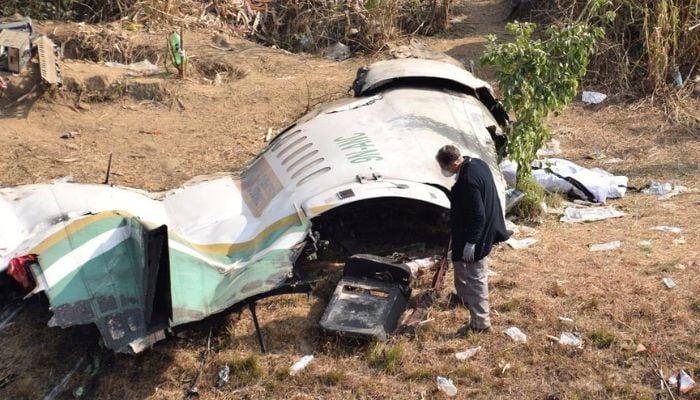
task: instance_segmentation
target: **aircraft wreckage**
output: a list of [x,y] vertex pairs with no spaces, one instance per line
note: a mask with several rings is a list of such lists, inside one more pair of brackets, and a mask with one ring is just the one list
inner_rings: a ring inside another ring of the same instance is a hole
[[198,178],[160,196],[128,188],[105,185],[57,182],[0,189],[0,272],[7,272],[34,294],[43,292],[48,298],[53,315],[48,325],[60,327],[96,323],[107,347],[119,352],[137,353],[163,338],[168,328],[200,320],[253,298],[292,291],[295,266],[304,247],[315,241],[314,222],[329,211],[378,199],[408,202],[418,208],[426,206],[449,209],[448,189],[454,181],[442,175],[433,157],[442,145],[457,144],[465,154],[483,159],[489,164],[502,194],[506,188],[498,167],[497,150],[505,141],[502,130],[509,120],[488,84],[453,63],[422,59],[401,59],[378,62],[359,70],[352,87],[355,96],[320,106],[277,135],[264,150],[239,173]]

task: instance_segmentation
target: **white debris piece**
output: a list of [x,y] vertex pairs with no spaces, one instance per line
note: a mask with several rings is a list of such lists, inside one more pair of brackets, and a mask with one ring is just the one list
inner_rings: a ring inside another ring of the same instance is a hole
[[613,241],[611,242],[599,244],[592,244],[589,249],[592,252],[604,251],[608,251],[617,249],[621,247],[621,242],[619,241]]
[[642,190],[642,193],[649,195],[658,195],[660,200],[668,200],[672,197],[680,194],[696,192],[696,189],[690,189],[684,186],[674,184],[669,182],[663,183],[655,181],[652,181],[647,188]]
[[521,343],[526,343],[527,341],[527,335],[521,331],[518,327],[510,327],[504,331],[504,333],[516,342]]
[[405,265],[409,267],[411,272],[411,276],[415,278],[425,269],[433,267],[436,263],[436,260],[432,257],[427,257],[425,258],[412,260],[405,263]]
[[669,277],[666,277],[662,279],[662,281],[666,286],[668,289],[672,289],[676,287],[677,287],[677,285],[673,280],[673,279]]
[[587,104],[599,104],[607,98],[607,95],[602,93],[590,91],[583,91],[582,94],[582,101]]
[[623,212],[618,210],[612,206],[606,207],[582,208],[567,207],[564,211],[564,216],[561,217],[560,221],[570,223],[576,223],[597,221],[612,218],[621,217],[627,215]]
[[560,322],[564,323],[573,324],[574,322],[574,320],[572,318],[560,316],[559,319]]
[[303,357],[291,366],[289,370],[289,375],[293,376],[296,375],[308,366],[311,361],[313,360],[314,356],[312,355],[306,355]]
[[[696,386],[695,382],[684,370],[680,370],[669,377],[667,381],[671,386],[679,388],[681,394],[687,394],[691,392]],[[680,385],[678,384],[680,380]]]
[[533,238],[517,239],[515,239],[511,237],[506,242],[509,246],[516,250],[525,249],[530,247],[536,243],[538,242],[538,240]]
[[[547,192],[572,193],[579,198],[591,200],[598,203],[603,203],[609,198],[620,198],[625,196],[628,182],[627,176],[617,176],[598,168],[586,168],[567,160],[555,158],[548,158],[540,160],[534,160],[531,164],[533,177]],[[505,160],[498,166],[509,186],[515,186],[518,166],[511,160]]]
[[352,52],[350,48],[346,45],[342,43],[338,42],[337,43],[328,47],[325,52],[325,58],[332,59],[338,61],[342,61],[347,59],[352,56]]
[[674,226],[669,226],[661,225],[659,226],[655,226],[650,228],[650,230],[665,232],[668,232],[677,234],[682,232],[682,229]]
[[561,332],[558,343],[564,345],[574,346],[580,348],[583,346],[583,342],[578,334],[567,332]]
[[459,352],[455,353],[455,357],[459,360],[463,361],[468,359],[472,357],[477,354],[480,350],[482,346],[479,346],[472,348],[465,350],[467,351]]
[[682,238],[674,239],[673,241],[674,245],[682,245],[686,243],[686,241],[684,237],[680,237]]
[[443,392],[449,397],[454,397],[457,393],[457,389],[454,385],[452,380],[438,375],[437,380],[437,385],[439,389]]

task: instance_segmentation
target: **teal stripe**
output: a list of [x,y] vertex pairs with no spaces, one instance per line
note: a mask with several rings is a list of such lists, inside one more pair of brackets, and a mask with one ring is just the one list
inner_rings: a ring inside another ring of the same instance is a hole
[[115,216],[106,219],[93,222],[77,232],[74,233],[59,241],[48,249],[43,252],[39,255],[39,260],[44,270],[48,270],[52,264],[65,255],[99,235],[110,230],[127,225],[127,218],[120,216]]

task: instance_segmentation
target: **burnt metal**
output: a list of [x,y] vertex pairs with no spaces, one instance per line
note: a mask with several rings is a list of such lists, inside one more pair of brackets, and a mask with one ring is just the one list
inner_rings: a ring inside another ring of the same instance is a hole
[[403,312],[406,308],[411,291],[409,286],[411,279],[410,269],[405,265],[397,262],[393,259],[370,255],[362,254],[352,256],[346,263],[343,276],[337,286],[320,322],[321,327],[329,332],[347,336],[382,340],[386,340],[394,331]]

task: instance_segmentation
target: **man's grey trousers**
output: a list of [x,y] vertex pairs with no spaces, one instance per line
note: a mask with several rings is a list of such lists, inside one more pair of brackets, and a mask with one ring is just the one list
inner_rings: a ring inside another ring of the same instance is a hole
[[467,306],[470,312],[470,327],[476,329],[485,329],[490,327],[488,288],[487,278],[489,262],[487,257],[471,263],[467,263],[462,261],[453,261],[455,287],[458,295]]

